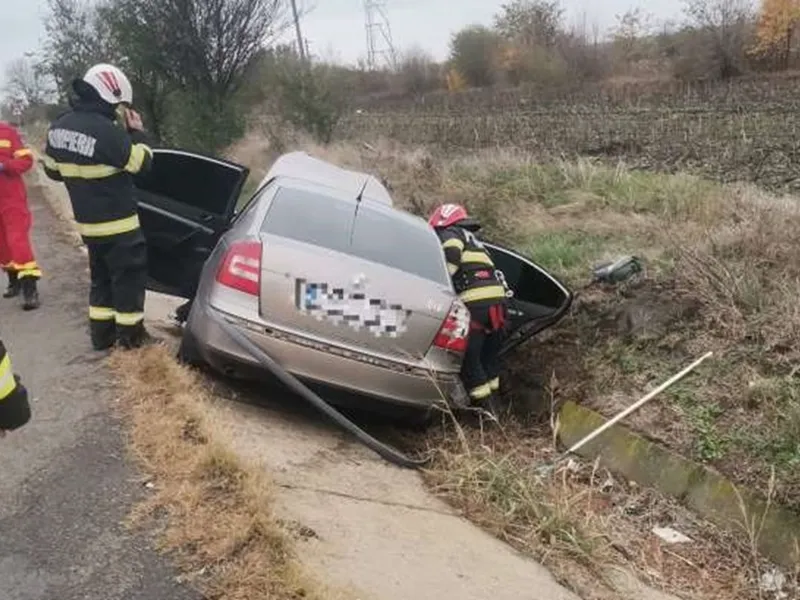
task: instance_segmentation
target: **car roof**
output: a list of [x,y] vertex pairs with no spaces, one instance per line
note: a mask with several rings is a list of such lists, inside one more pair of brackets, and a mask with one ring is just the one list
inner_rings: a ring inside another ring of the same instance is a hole
[[278,178],[296,179],[332,188],[355,199],[363,188],[363,198],[384,205],[393,206],[391,195],[384,185],[374,176],[366,173],[345,169],[326,161],[314,157],[304,151],[295,151],[282,155],[275,161],[259,187],[263,186],[270,180]]

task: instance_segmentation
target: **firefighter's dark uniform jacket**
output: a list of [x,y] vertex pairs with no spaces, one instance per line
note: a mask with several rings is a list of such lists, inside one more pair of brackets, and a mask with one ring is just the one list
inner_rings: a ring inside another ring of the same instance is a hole
[[443,247],[448,270],[451,276],[456,292],[469,309],[471,317],[470,337],[462,365],[461,377],[473,402],[482,402],[499,390],[500,352],[502,346],[506,311],[506,289],[497,275],[495,266],[488,252],[471,232],[457,225],[437,231]]
[[31,414],[27,391],[18,378],[14,373],[10,357],[1,339],[0,342],[0,430],[8,431],[20,428],[30,420]]
[[496,275],[496,270],[491,257],[472,233],[458,226],[453,226],[439,231],[439,235],[445,255],[448,270],[452,278],[455,289],[461,299],[471,308],[484,307],[505,301],[505,288]]
[[[147,171],[151,166],[152,152],[140,132],[129,132],[115,122],[116,116],[114,107],[98,98],[83,97],[74,104],[73,109],[57,119],[49,128],[46,148],[45,171],[50,178],[64,182],[69,194],[75,219],[82,237],[88,248],[91,279],[89,315],[93,345],[96,350],[107,349],[117,342],[126,347],[137,346],[146,334],[143,323],[147,266],[146,243],[139,224],[133,176]],[[84,97],[92,93],[83,88]]]
[[130,133],[115,122],[114,107],[99,100],[78,100],[71,110],[56,120],[49,129],[44,161],[45,171],[50,178],[65,183],[72,202],[74,216],[85,243],[109,241],[110,237],[138,230],[139,224],[132,175],[144,172],[150,168],[152,153],[141,132]]

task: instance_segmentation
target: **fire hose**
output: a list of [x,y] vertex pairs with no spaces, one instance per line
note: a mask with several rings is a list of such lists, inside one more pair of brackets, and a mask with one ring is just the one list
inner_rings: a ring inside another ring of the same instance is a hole
[[214,312],[210,311],[212,318],[228,336],[281,382],[341,428],[355,436],[357,440],[372,450],[384,459],[397,466],[415,469],[422,467],[429,463],[429,458],[413,458],[406,455],[391,446],[376,439],[338,411],[305,385],[296,377],[284,369],[280,365],[233,325]]

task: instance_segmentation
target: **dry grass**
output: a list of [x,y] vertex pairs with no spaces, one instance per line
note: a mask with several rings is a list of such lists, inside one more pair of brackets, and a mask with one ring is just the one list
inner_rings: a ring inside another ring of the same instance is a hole
[[177,364],[164,347],[156,347],[128,354],[116,354],[111,361],[120,383],[122,409],[128,418],[130,447],[152,483],[152,493],[135,511],[130,521],[133,525],[160,524],[158,546],[173,557],[186,578],[209,598],[233,600],[282,600],[336,598],[334,593],[319,586],[298,564],[293,552],[289,533],[278,524],[272,510],[270,482],[261,470],[245,463],[234,454],[206,415],[212,399],[193,373]]
[[[610,492],[597,485],[607,479],[583,464],[541,480],[532,469],[552,454],[551,434],[540,425],[564,399],[578,399],[609,415],[632,403],[641,391],[663,380],[709,349],[716,357],[627,421],[637,429],[681,453],[717,467],[737,483],[771,492],[775,502],[797,506],[800,490],[800,382],[797,378],[800,353],[796,345],[800,316],[796,301],[800,288],[800,211],[795,198],[777,198],[746,186],[721,186],[687,175],[672,176],[606,166],[589,160],[537,162],[521,152],[492,150],[468,156],[443,158],[425,149],[407,147],[384,140],[364,144],[342,143],[321,147],[294,136],[281,141],[281,150],[298,147],[344,166],[370,171],[386,178],[400,206],[422,216],[443,199],[461,201],[484,222],[487,236],[520,250],[577,288],[587,283],[591,265],[630,252],[646,259],[646,273],[624,286],[581,290],[569,316],[559,325],[513,355],[507,363],[505,395],[520,423],[506,423],[504,433],[459,438],[451,429],[424,442],[441,450],[429,480],[435,489],[487,529],[542,561],[587,597],[614,597],[612,591],[597,591],[596,580],[608,564],[627,564],[654,585],[695,598],[759,598],[754,581],[763,569],[752,555],[747,534],[728,535],[696,520],[662,498],[618,482]],[[651,526],[677,523],[696,540],[690,547],[676,549],[662,544],[650,533]],[[260,164],[271,144],[257,133],[232,150],[237,160]]]
[[[748,538],[721,531],[698,519],[672,501],[616,477],[604,468],[576,460],[563,463],[552,472],[544,473],[537,468],[552,461],[557,454],[545,429],[534,431],[511,420],[502,429],[458,435],[451,424],[435,431],[426,442],[436,448],[436,460],[425,476],[432,489],[463,511],[465,515],[488,531],[547,566],[560,581],[588,600],[618,599],[624,592],[631,593],[618,573],[630,572],[649,585],[687,599],[710,600],[754,600],[762,598],[752,576],[754,564],[761,573],[769,567],[761,558],[752,554]],[[693,539],[691,544],[668,545],[651,533],[653,526],[672,526]]]

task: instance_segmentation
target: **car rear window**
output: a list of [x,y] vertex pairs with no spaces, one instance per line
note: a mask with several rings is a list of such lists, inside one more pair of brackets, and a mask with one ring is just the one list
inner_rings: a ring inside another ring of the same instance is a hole
[[280,236],[344,253],[394,268],[446,285],[449,281],[441,257],[441,250],[437,237],[399,216],[362,205],[359,209],[355,229],[352,224],[355,214],[355,205],[315,192],[285,188],[278,191],[260,229],[265,233]]
[[422,228],[400,216],[387,211],[371,209],[362,205],[358,213],[353,238],[353,253],[368,260],[395,268],[446,285],[450,281],[443,265],[442,251],[438,238],[432,232]]

